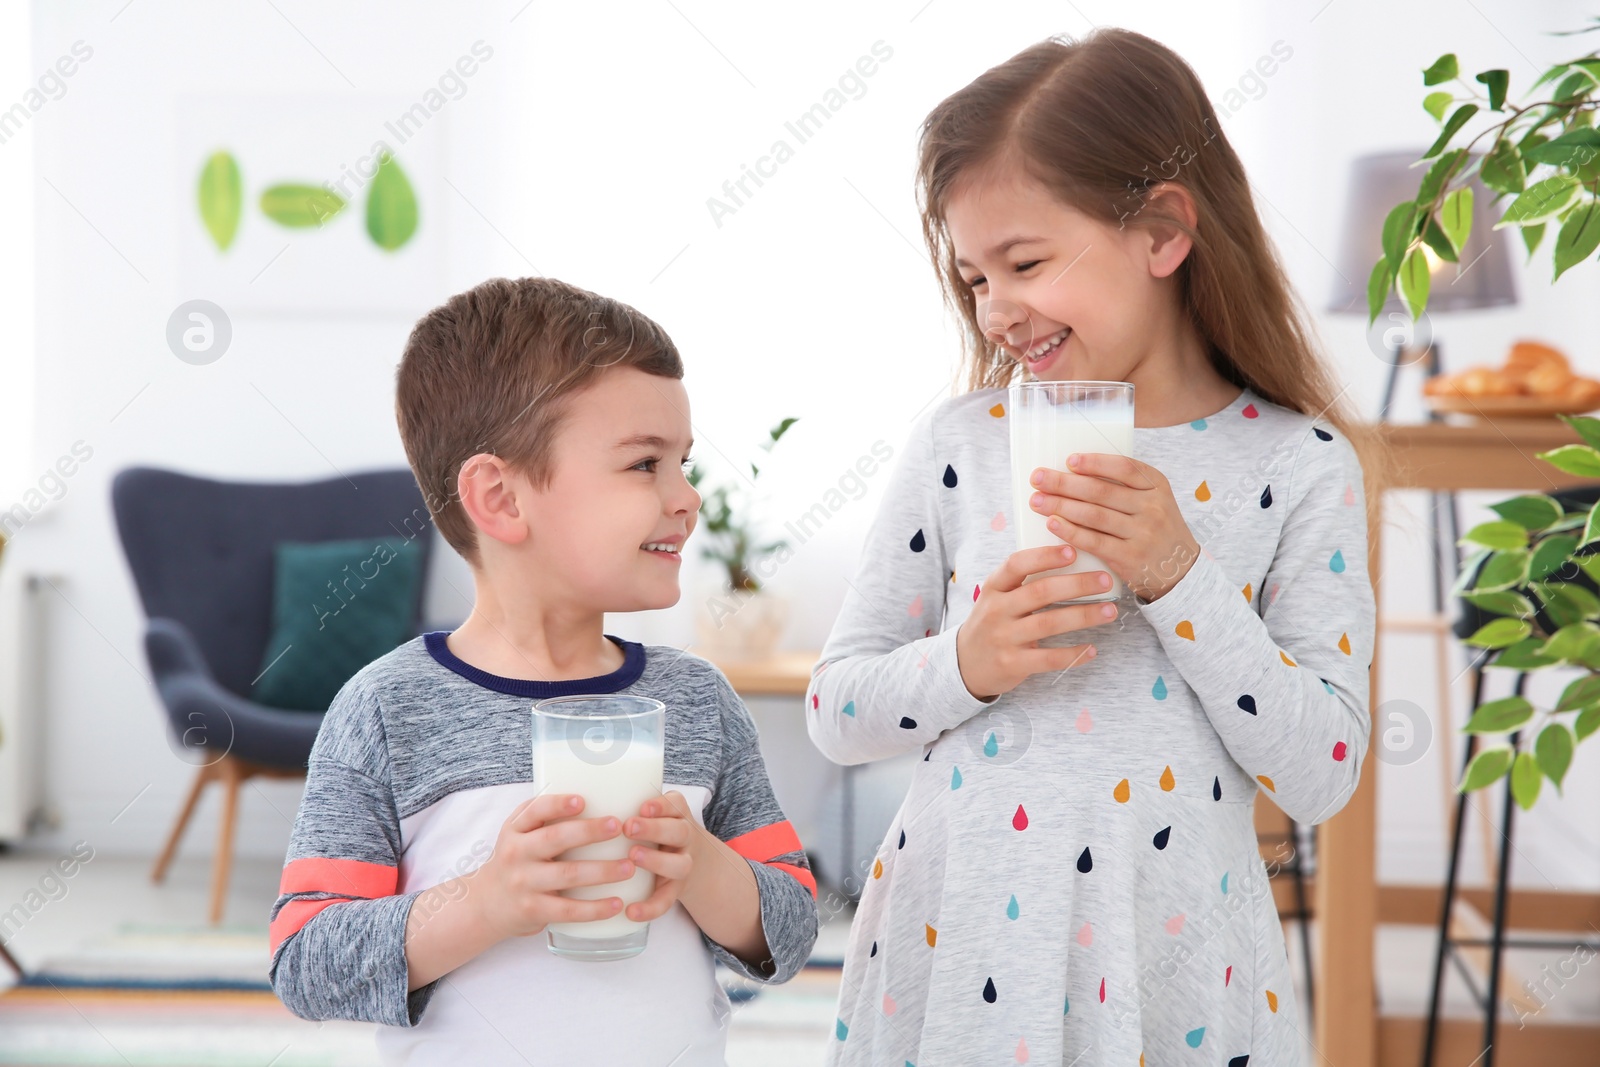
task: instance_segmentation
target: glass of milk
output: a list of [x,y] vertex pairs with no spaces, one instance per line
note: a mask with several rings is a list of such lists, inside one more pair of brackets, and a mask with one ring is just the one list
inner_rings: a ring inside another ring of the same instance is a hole
[[[1109,453],[1133,455],[1134,384],[1110,381],[1026,381],[1010,385],[1008,408],[1013,506],[1018,550],[1064,543],[1046,524],[1048,516],[1033,509],[1029,501],[1037,490],[1031,483],[1032,473],[1041,467],[1065,471],[1070,453]],[[1074,545],[1077,554],[1069,565],[1028,575],[1023,584],[1050,575],[1104,570],[1112,576],[1110,589],[1060,603],[1119,600],[1124,587],[1120,577],[1098,558]]]
[[[540,794],[576,794],[585,798],[584,808],[572,819],[614,817],[624,826],[648,800],[662,796],[665,704],[650,698],[617,693],[549,698],[533,705],[533,781]],[[633,875],[623,881],[565,889],[560,894],[571,899],[596,900],[619,896],[625,904],[614,916],[592,921],[549,923],[546,928],[551,953],[567,958],[592,961],[624,959],[641,953],[646,947],[648,924],[627,918],[627,906],[645,900],[655,889],[655,874],[636,865]],[[634,842],[620,833],[615,838],[569,849],[558,860],[624,860]]]

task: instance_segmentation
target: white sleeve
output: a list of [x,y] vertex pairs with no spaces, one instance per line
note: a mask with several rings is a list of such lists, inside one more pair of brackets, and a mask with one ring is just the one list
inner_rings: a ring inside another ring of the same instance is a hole
[[806,695],[807,726],[812,741],[830,760],[842,764],[857,764],[916,751],[994,702],[973,697],[960,677],[956,653],[957,628],[940,632],[951,570],[943,526],[947,512],[940,506],[946,489],[933,426],[938,408],[917,422],[892,473],[837,618],[822,651]]
[[1140,608],[1236,762],[1297,822],[1312,826],[1339,812],[1355,790],[1371,729],[1369,694],[1375,635],[1375,599],[1368,572],[1368,530],[1361,468],[1353,447],[1338,432],[1319,427],[1299,446],[1289,486],[1289,511],[1261,592],[1259,615],[1221,565],[1203,553],[1171,591]]

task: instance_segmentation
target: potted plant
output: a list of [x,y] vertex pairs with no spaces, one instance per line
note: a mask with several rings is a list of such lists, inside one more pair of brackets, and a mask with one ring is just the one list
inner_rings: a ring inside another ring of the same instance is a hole
[[[1417,198],[1394,207],[1383,224],[1382,254],[1368,281],[1370,322],[1395,289],[1415,319],[1427,307],[1430,254],[1455,263],[1471,230],[1473,192],[1466,182],[1474,175],[1506,205],[1495,229],[1516,227],[1531,258],[1548,229],[1554,230],[1553,280],[1600,249],[1600,131],[1593,126],[1600,103],[1600,55],[1593,51],[1546,70],[1528,89],[1536,98],[1522,104],[1508,104],[1509,72],[1501,68],[1478,72],[1471,84],[1461,77],[1457,57],[1447,53],[1422,72],[1425,87],[1435,87],[1422,102],[1442,128],[1421,160],[1432,160],[1421,177]],[[1577,745],[1600,728],[1600,598],[1573,579],[1580,573],[1600,583],[1600,505],[1570,512],[1549,494],[1527,494],[1490,506],[1501,518],[1477,525],[1460,539],[1476,549],[1464,562],[1453,592],[1496,616],[1465,640],[1494,654],[1487,666],[1529,671],[1555,667],[1582,668],[1552,707],[1540,707],[1521,695],[1492,700],[1473,710],[1465,732],[1511,737],[1483,747],[1466,769],[1461,791],[1485,788],[1510,773],[1513,796],[1524,810],[1533,807],[1546,778],[1559,790]],[[1583,441],[1537,454],[1539,459],[1578,477],[1600,479],[1600,418],[1561,415]],[[1467,127],[1482,114],[1494,120],[1469,135]]]
[[[717,561],[722,567],[720,587],[705,598],[696,615],[696,643],[711,656],[731,660],[758,659],[771,653],[788,619],[788,603],[765,589],[760,579],[770,575],[769,559],[789,548],[787,540],[761,541],[754,515],[754,490],[762,468],[752,460],[745,484],[723,482],[702,493],[700,530],[702,534],[701,557]],[[789,416],[772,428],[759,448],[768,453],[799,419]],[[707,471],[695,460],[688,475],[689,483],[699,490]]]

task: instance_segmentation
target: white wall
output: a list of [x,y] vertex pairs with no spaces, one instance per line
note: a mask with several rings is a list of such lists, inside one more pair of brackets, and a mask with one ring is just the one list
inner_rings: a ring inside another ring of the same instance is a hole
[[[33,183],[33,141],[29,130],[25,128],[0,142],[0,203],[12,205],[0,243],[0,320],[7,324],[4,340],[0,344],[0,500],[7,504],[17,499],[25,480],[32,433],[34,283],[33,278],[33,222],[31,212],[14,207],[29,203]],[[0,72],[4,72],[7,89],[19,92],[39,75],[33,66],[29,5],[16,3],[0,5]],[[16,101],[6,99],[6,108]]]
[[[37,380],[29,473],[83,437],[96,454],[18,540],[18,560],[67,574],[50,626],[49,776],[61,841],[85,837],[107,851],[152,852],[175,809],[188,772],[168,750],[140,647],[141,614],[111,527],[106,487],[118,467],[146,462],[233,477],[312,478],[359,466],[404,463],[390,410],[392,372],[409,318],[236,316],[234,350],[208,368],[179,363],[162,341],[167,314],[194,293],[182,288],[174,232],[192,174],[174,155],[175,105],[182,92],[419,93],[480,37],[496,55],[423,134],[442,138],[451,193],[437,208],[448,233],[445,295],[492,274],[548,273],[623,299],[661,321],[685,353],[699,454],[739,461],[780,416],[803,418],[767,467],[776,519],[803,513],[880,437],[898,452],[913,418],[949,389],[956,347],[918,238],[912,181],[916,126],[938,99],[1031,42],[1102,19],[1154,34],[1188,57],[1217,96],[1281,39],[1294,50],[1258,96],[1223,122],[1257,182],[1263,213],[1310,305],[1325,301],[1350,157],[1430,139],[1418,69],[1452,47],[1469,67],[1511,65],[1516,87],[1533,77],[1520,51],[1539,63],[1571,46],[1538,34],[1584,18],[1574,4],[1401,5],[1339,0],[1329,4],[1013,4],[1003,10],[953,1],[816,5],[763,18],[743,4],[666,4],[278,5],[136,4],[36,5],[32,66],[44,66],[81,38],[95,55],[31,126],[38,245]],[[1590,264],[1549,291],[1543,260],[1524,278],[1522,307],[1441,322],[1451,364],[1494,359],[1522,332],[1548,338],[1598,373],[1600,358],[1588,352]],[[770,584],[796,604],[786,646],[816,649],[826,635],[882,487],[882,475],[782,569]],[[894,50],[855,98],[720,227],[705,206],[878,40]],[[1426,880],[1439,870],[1437,762],[1431,757],[1407,769],[1384,768],[1384,875]],[[1598,881],[1594,828],[1577,824],[1578,795],[1529,819],[1522,851],[1555,881]],[[243,850],[281,854],[298,793],[273,784],[245,797]],[[1327,346],[1371,413],[1381,373],[1355,320],[1323,319]],[[610,620],[613,633],[683,645],[704,567],[690,568],[684,600],[672,610]],[[1390,607],[1421,604],[1421,542],[1392,530],[1383,595]],[[1406,674],[1419,651],[1398,637],[1385,650],[1385,693],[1433,705],[1427,679]],[[436,604],[455,611],[468,580],[458,566],[441,573]],[[211,806],[193,831],[196,849],[209,847]],[[1594,772],[1587,751],[1572,775]]]

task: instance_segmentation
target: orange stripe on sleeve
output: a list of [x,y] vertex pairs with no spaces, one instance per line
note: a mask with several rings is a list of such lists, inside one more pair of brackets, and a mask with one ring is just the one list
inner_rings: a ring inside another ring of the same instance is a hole
[[802,845],[790,821],[785,820],[770,824],[734,838],[726,842],[732,849],[745,858],[759,862],[764,862],[774,857],[802,850]]
[[815,879],[811,872],[803,868],[789,864],[772,862],[765,864],[769,867],[787,872],[795,878],[810,891],[815,900],[817,896],[817,887]]
[[270,953],[275,955],[281,943],[297,932],[314,916],[329,905],[344,902],[348,902],[348,898],[326,898],[322,899],[301,899],[293,900],[284,905],[269,927]]
[[289,862],[283,870],[279,893],[284,894],[314,892],[343,893],[352,897],[373,898],[395,894],[398,883],[398,871],[396,867],[354,860],[313,857],[306,857]]

